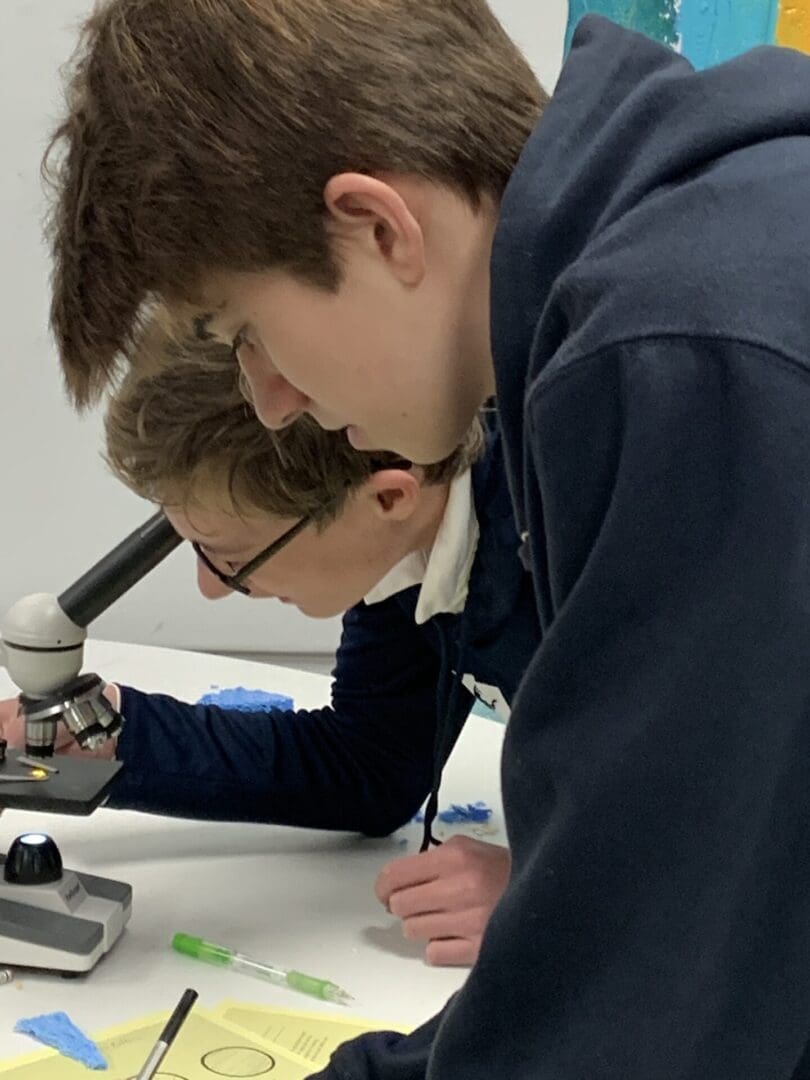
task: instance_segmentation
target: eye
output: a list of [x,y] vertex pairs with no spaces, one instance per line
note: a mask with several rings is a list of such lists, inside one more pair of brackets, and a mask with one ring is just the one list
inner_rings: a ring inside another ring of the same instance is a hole
[[242,327],[233,339],[232,346],[233,354],[241,366],[259,361],[265,363],[269,360],[261,343],[251,338],[251,332],[248,327]]
[[228,560],[212,551],[205,545],[201,543],[197,545],[197,552],[204,557],[204,561],[206,560],[223,573],[227,572],[231,574],[236,574],[244,563],[238,561]]
[[216,553],[209,553],[207,555],[224,571],[234,574],[238,572],[244,564],[244,560],[230,558],[230,559]]
[[240,350],[251,344],[248,339],[246,328],[242,327],[237,333],[233,339],[232,344],[232,350],[238,361]]

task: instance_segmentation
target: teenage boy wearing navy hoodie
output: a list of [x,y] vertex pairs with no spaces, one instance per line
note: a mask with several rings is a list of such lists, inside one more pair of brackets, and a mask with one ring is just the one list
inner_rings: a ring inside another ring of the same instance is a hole
[[110,0],[91,20],[75,74],[55,216],[54,326],[74,400],[87,402],[105,382],[147,297],[199,299],[201,328],[233,342],[261,419],[276,427],[307,410],[326,427],[345,427],[355,446],[390,448],[415,461],[437,461],[456,443],[481,402],[497,391],[510,484],[543,636],[514,704],[503,756],[503,793],[514,871],[467,982],[439,1017],[410,1037],[375,1036],[344,1046],[322,1076],[339,1079],[428,1077],[432,1080],[784,1080],[805,1076],[810,1020],[810,553],[810,136],[810,60],[788,50],[762,49],[700,74],[684,58],[595,16],[582,21],[553,99],[546,104],[527,67],[482,0],[271,2]]

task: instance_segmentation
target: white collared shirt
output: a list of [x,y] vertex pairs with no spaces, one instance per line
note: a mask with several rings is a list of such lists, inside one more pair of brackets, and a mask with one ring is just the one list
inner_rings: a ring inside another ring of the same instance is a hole
[[[473,500],[471,473],[467,471],[452,481],[444,514],[433,545],[429,552],[413,552],[398,563],[364,599],[367,604],[378,603],[414,585],[421,584],[415,612],[415,622],[420,625],[439,614],[458,614],[463,611],[467,598],[471,571],[479,539],[479,528]],[[509,718],[510,708],[499,687],[479,682],[472,673],[463,673],[462,684],[505,723]]]
[[398,563],[365,597],[366,604],[378,603],[414,585],[421,584],[415,614],[415,622],[420,625],[439,614],[457,614],[463,611],[467,598],[470,575],[478,544],[479,530],[473,499],[471,474],[469,469],[451,482],[444,514],[434,542],[429,552],[420,551],[411,553]]

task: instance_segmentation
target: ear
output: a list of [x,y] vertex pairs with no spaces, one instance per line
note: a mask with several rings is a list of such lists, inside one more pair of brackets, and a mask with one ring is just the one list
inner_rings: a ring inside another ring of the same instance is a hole
[[386,521],[403,522],[409,520],[417,509],[421,494],[421,481],[413,472],[400,469],[389,469],[375,472],[366,483],[367,495],[373,500],[375,512],[379,519]]
[[324,200],[332,220],[333,231],[342,239],[361,243],[383,260],[404,285],[417,286],[425,275],[425,241],[422,227],[413,208],[392,185],[374,177],[357,173],[342,173],[331,177],[324,189]]

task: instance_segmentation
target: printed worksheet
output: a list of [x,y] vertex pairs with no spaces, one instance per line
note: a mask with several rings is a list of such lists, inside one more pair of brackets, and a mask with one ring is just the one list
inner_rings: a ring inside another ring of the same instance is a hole
[[378,1030],[393,1030],[406,1033],[408,1029],[382,1021],[369,1021],[353,1017],[273,1008],[232,1001],[224,1001],[214,1011],[215,1015],[280,1047],[311,1064],[313,1071],[317,1071],[326,1065],[335,1049],[342,1043],[368,1032]]

